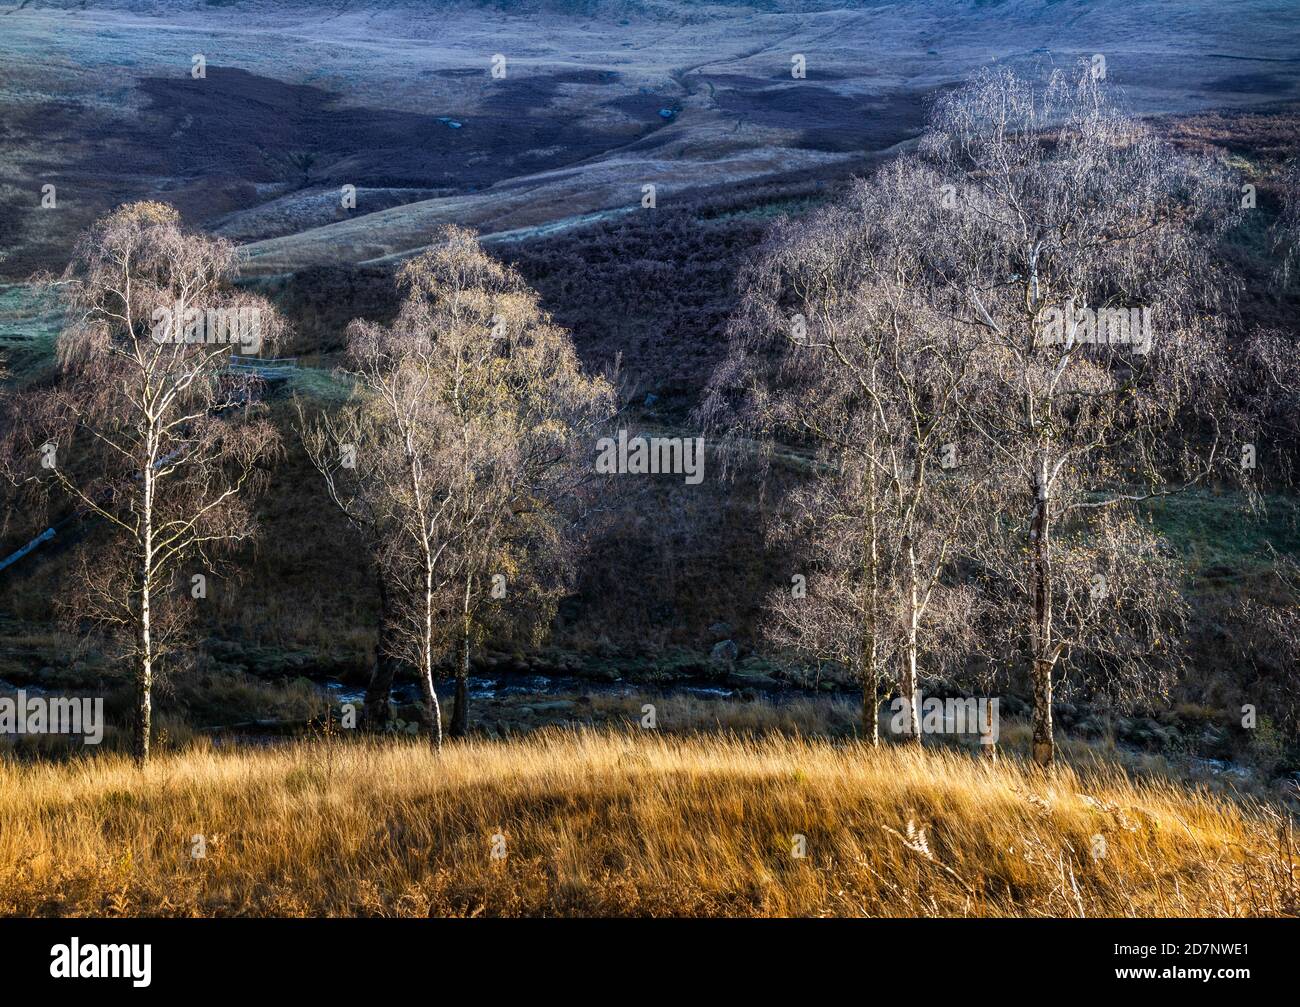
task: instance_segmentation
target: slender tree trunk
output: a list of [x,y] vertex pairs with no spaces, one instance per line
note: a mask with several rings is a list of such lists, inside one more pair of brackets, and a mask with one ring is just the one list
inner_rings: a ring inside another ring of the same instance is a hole
[[[878,582],[879,565],[876,502],[876,475],[874,466],[869,459],[867,474],[867,537],[864,560],[864,594],[865,622],[860,656],[861,666],[860,671],[863,689],[862,722],[864,735],[873,747],[879,745]],[[874,413],[872,431],[874,437]]]
[[440,704],[436,691],[433,673],[432,623],[433,611],[433,567],[426,542],[425,553],[425,621],[422,651],[423,666],[422,671],[422,684],[425,700],[429,713],[430,723],[429,727],[436,749],[441,750],[443,741],[442,722]]
[[877,663],[877,644],[873,633],[864,634],[861,658],[861,673],[863,692],[862,709],[861,713],[864,736],[873,747],[879,745],[879,675]]
[[385,730],[390,720],[390,695],[398,663],[389,655],[389,637],[388,622],[390,615],[390,600],[385,571],[380,567],[377,571],[377,586],[380,609],[380,617],[376,650],[376,660],[364,700],[365,723],[367,730],[379,732]]
[[919,712],[918,667],[917,656],[918,642],[918,602],[915,547],[909,534],[904,537],[903,545],[907,557],[909,618],[905,651],[901,674],[900,691],[905,701],[908,718],[907,729],[910,738],[919,745],[921,741],[921,732]]
[[151,598],[153,551],[152,534],[152,511],[154,487],[153,450],[153,439],[151,434],[143,477],[143,502],[141,519],[143,536],[141,564],[139,640],[139,654],[140,664],[137,683],[137,706],[135,719],[133,752],[136,763],[142,768],[147,765],[150,753],[153,669],[151,610]]
[[1052,593],[1050,551],[1050,503],[1045,477],[1040,477],[1036,492],[1036,502],[1030,530],[1030,581],[1033,609],[1032,650],[1032,684],[1034,703],[1032,729],[1032,752],[1034,761],[1041,766],[1050,767],[1054,760],[1054,748],[1052,710],[1052,677],[1054,662],[1052,655]]
[[468,706],[467,683],[470,666],[471,631],[470,606],[472,583],[472,576],[466,573],[463,603],[459,658],[456,674],[455,695],[450,734],[454,737],[465,737],[468,732]]
[[133,752],[136,763],[142,768],[148,763],[150,751],[152,700],[153,666],[151,644],[151,621],[149,588],[147,580],[142,590],[142,601],[139,637],[141,660],[137,685],[137,705],[134,728],[134,743]]

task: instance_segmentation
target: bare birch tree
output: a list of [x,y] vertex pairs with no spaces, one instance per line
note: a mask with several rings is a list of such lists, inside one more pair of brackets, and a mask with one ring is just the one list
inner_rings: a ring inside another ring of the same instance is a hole
[[104,534],[92,536],[78,563],[80,582],[68,610],[77,623],[89,620],[117,645],[134,670],[137,697],[134,726],[134,756],[142,766],[149,758],[154,684],[162,662],[175,651],[193,608],[191,576],[210,576],[221,556],[256,532],[248,500],[266,479],[260,465],[277,448],[277,436],[254,399],[256,379],[234,377],[226,370],[230,353],[272,345],[282,325],[269,304],[229,288],[238,260],[230,243],[184,232],[175,209],[155,202],[126,205],[95,224],[78,242],[69,268],[53,285],[63,298],[70,321],[58,339],[59,376],[55,387],[28,395],[19,414],[21,445],[31,461],[31,479],[43,482],[87,515],[101,519]]
[[517,272],[485,255],[471,231],[449,227],[439,244],[403,267],[402,282],[408,294],[396,325],[411,334],[428,333],[432,339],[429,393],[443,419],[452,532],[450,557],[456,572],[452,617],[456,626],[455,695],[450,733],[461,737],[468,729],[468,681],[472,649],[492,626],[542,627],[560,594],[571,582],[576,548],[573,519],[578,486],[592,477],[594,433],[614,412],[614,391],[604,378],[585,375],[567,331],[554,324]]
[[584,375],[568,333],[554,324],[516,272],[485,255],[471,231],[449,227],[434,246],[402,267],[398,282],[407,295],[391,327],[356,321],[350,329],[349,356],[358,382],[356,410],[366,410],[375,423],[348,422],[360,441],[355,449],[390,459],[373,477],[384,498],[372,505],[400,530],[388,543],[385,564],[397,581],[393,627],[397,649],[419,666],[435,736],[441,738],[441,717],[433,667],[454,651],[455,700],[449,733],[458,737],[468,730],[468,678],[473,647],[494,627],[540,626],[573,571],[572,507],[580,500],[575,487],[591,475],[593,430],[613,412],[613,390],[605,380]]
[[[336,458],[349,451],[365,463],[362,483],[337,500],[371,533],[372,560],[381,577],[392,576],[381,636],[381,651],[405,660],[417,669],[426,711],[426,725],[435,748],[443,742],[442,716],[434,672],[444,647],[437,603],[451,572],[444,561],[452,536],[449,454],[445,436],[445,422],[434,398],[434,335],[357,321],[349,327],[348,358],[354,380],[353,399],[341,424],[321,440],[335,440]],[[332,494],[340,491],[328,464],[324,468]],[[350,444],[340,438],[338,430],[357,440]]]
[[957,639],[924,649],[924,639],[957,636],[970,624],[971,593],[954,581],[954,565],[979,483],[962,453],[956,420],[971,347],[963,343],[964,330],[933,310],[927,301],[927,266],[914,235],[925,232],[928,206],[913,197],[921,168],[906,159],[884,168],[873,182],[859,184],[844,203],[776,228],[766,253],[748,276],[729,358],[716,377],[706,410],[715,426],[737,417],[746,431],[813,450],[812,479],[786,496],[786,518],[776,525],[777,536],[808,564],[806,597],[785,588],[774,595],[772,635],[778,643],[856,668],[864,688],[863,730],[874,743],[881,662],[896,654],[898,691],[906,706],[910,737],[920,740],[918,705],[923,648],[936,669],[964,653]]
[[[1129,570],[1129,591],[1113,622],[1069,619],[1073,628],[1109,626],[1118,638],[1109,650],[1095,632],[1088,649],[1094,658],[1109,653],[1113,682],[1150,670],[1149,657],[1166,644],[1179,602],[1163,564],[1143,565],[1160,547],[1143,534],[1134,504],[1231,465],[1219,445],[1228,440],[1227,369],[1220,313],[1228,287],[1212,256],[1215,233],[1236,206],[1236,187],[1214,164],[1180,155],[1115,106],[1106,85],[1084,67],[1077,79],[1058,72],[1040,87],[1004,69],[987,71],[940,102],[921,151],[938,177],[938,188],[915,194],[948,209],[924,239],[938,293],[957,322],[979,333],[983,345],[964,416],[999,462],[996,486],[1009,530],[1024,537],[1023,572],[1011,581],[1020,599],[1034,696],[1033,755],[1040,764],[1051,764],[1053,680],[1061,657],[1082,641],[1061,616],[1089,611],[1078,577],[1107,576],[1098,548]],[[1179,425],[1198,424],[1208,448],[1179,434]],[[1072,543],[1084,546],[1084,558],[1065,560]],[[1157,574],[1139,584],[1140,566]]]

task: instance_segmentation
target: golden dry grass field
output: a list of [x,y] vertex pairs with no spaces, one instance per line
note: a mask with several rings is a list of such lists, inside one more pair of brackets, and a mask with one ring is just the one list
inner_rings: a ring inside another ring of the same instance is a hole
[[281,747],[186,751],[162,756],[143,773],[122,756],[102,754],[67,763],[0,763],[0,913],[8,915],[206,915],[1077,916],[1272,916],[1300,914],[1294,839],[1267,804],[1226,799],[1162,780],[1136,781],[1106,766],[1040,773],[1009,757],[993,763],[955,750],[880,749],[797,739],[546,731],[508,742],[472,741],[435,753],[419,742],[321,741]]

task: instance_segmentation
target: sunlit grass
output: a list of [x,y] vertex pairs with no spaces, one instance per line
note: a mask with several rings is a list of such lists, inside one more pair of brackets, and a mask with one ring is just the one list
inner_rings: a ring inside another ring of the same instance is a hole
[[[664,738],[645,733],[545,732],[520,741],[455,743],[439,756],[419,742],[345,743],[221,751],[197,749],[160,758],[143,774],[120,756],[101,755],[70,764],[0,765],[0,911],[7,914],[740,915],[969,915],[1090,916],[1275,915],[1297,913],[1297,882],[1280,820],[1262,804],[1232,802],[1165,782],[1134,782],[1113,770],[1040,774],[1011,759],[992,763],[955,751],[880,750],[787,738],[745,740],[723,735]],[[504,859],[492,858],[496,835],[504,837]],[[191,857],[199,835],[207,857]],[[807,856],[793,855],[803,835]]]

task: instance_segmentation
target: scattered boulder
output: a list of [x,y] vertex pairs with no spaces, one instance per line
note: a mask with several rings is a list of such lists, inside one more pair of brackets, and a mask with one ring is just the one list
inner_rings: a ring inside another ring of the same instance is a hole
[[730,639],[724,639],[713,646],[710,653],[710,660],[715,663],[733,663],[738,659],[739,649],[736,643]]

